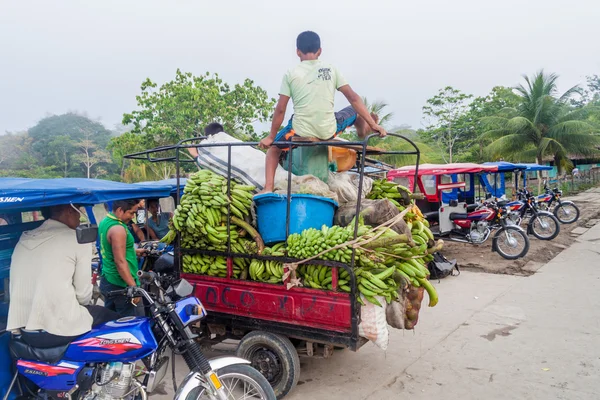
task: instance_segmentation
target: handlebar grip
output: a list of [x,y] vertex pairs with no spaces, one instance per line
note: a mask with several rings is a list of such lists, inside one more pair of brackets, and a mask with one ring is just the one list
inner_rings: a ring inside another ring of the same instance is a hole
[[113,298],[118,296],[122,296],[127,294],[127,290],[125,289],[121,289],[123,290],[118,290],[112,291],[107,293],[106,297],[109,298]]
[[154,272],[150,271],[147,272],[143,271],[138,271],[138,273],[137,274],[140,279],[141,280],[145,281],[150,282],[154,281],[156,279],[156,275]]

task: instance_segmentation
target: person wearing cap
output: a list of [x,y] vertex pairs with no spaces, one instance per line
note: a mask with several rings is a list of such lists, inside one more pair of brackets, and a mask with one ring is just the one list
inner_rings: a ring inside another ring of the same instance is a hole
[[21,334],[24,340],[34,347],[52,347],[66,344],[83,334],[90,331],[92,327],[119,318],[116,314],[101,306],[90,305],[92,294],[91,272],[92,244],[78,244],[75,230],[80,224],[80,214],[78,207],[69,204],[50,207],[42,211],[45,221],[37,228],[22,234],[13,252],[10,271],[10,290],[11,298],[6,329]]

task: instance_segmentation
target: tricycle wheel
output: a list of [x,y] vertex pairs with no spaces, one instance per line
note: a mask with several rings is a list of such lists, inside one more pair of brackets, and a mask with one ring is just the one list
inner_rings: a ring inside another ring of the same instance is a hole
[[236,355],[251,362],[252,366],[260,372],[270,383],[278,399],[281,399],[289,393],[297,384],[300,374],[300,363],[297,351],[288,338],[282,335],[261,331],[252,331],[242,338],[236,351]]

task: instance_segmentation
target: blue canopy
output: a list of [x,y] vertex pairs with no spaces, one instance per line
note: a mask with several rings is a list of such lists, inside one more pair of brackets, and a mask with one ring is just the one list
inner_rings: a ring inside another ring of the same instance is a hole
[[[175,194],[177,190],[177,178],[172,178],[158,181],[148,181],[136,183],[134,184],[139,185],[143,185],[148,187],[159,186],[171,186],[171,194]],[[180,178],[180,190],[182,191],[186,185],[187,179],[185,178]]]
[[496,172],[505,172],[521,170],[526,170],[526,167],[527,168],[525,164],[519,164],[501,161],[499,162],[486,162],[482,164],[485,165],[494,165],[498,167],[498,171]]
[[526,168],[526,171],[537,171],[548,170],[552,170],[553,168],[552,166],[542,165],[537,164],[533,163],[525,163],[523,164]]
[[97,179],[73,178],[43,179],[13,178],[0,178],[0,212],[36,210],[46,206],[69,204],[91,205],[133,198],[155,198],[168,197],[173,189],[169,185],[137,185]]

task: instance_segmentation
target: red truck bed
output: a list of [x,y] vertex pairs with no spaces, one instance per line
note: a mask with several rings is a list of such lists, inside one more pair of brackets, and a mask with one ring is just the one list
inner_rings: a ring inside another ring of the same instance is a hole
[[255,319],[342,333],[351,333],[352,329],[350,294],[323,290],[294,287],[288,290],[283,284],[271,284],[252,281],[212,277],[203,275],[187,274],[181,275],[195,287],[195,294],[202,302],[209,313],[220,313]]

